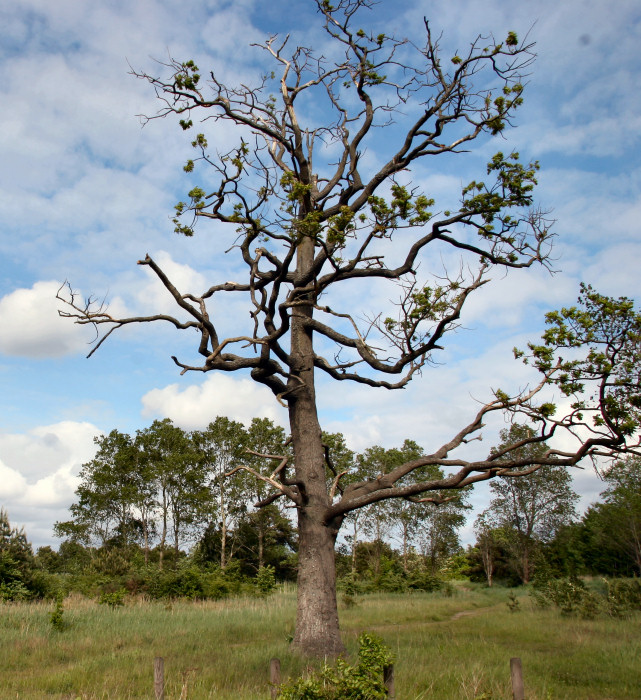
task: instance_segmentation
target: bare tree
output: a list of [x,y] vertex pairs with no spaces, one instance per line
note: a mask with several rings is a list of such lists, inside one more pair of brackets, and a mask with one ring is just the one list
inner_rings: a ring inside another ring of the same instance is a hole
[[[153,271],[177,304],[177,313],[115,318],[106,307],[79,299],[70,288],[63,295],[70,307],[63,313],[81,323],[107,327],[92,352],[115,330],[126,325],[162,321],[199,335],[198,350],[203,359],[195,364],[173,358],[183,372],[250,371],[253,380],[267,386],[288,409],[294,458],[274,459],[271,473],[246,467],[272,488],[262,505],[284,496],[297,508],[299,536],[298,607],[294,646],[308,654],[336,654],[342,651],[335,594],[334,543],[346,514],[389,497],[442,502],[440,491],[459,488],[498,475],[528,473],[545,463],[571,465],[590,454],[624,449],[627,437],[601,401],[602,426],[580,418],[586,409],[555,420],[549,403],[536,404],[538,393],[551,383],[562,384],[563,364],[533,349],[541,383],[512,397],[500,391],[458,433],[433,452],[370,479],[342,486],[340,473],[326,486],[326,458],[316,406],[315,371],[342,382],[389,389],[402,388],[435,357],[447,334],[458,326],[463,307],[471,294],[487,283],[490,270],[545,265],[551,238],[548,219],[532,205],[538,164],[521,165],[517,154],[497,153],[487,166],[487,181],[473,181],[463,188],[457,210],[437,212],[432,198],[403,183],[413,163],[462,152],[477,138],[501,133],[522,101],[524,77],[533,60],[532,46],[510,32],[503,41],[479,36],[463,54],[443,57],[431,26],[426,20],[424,45],[360,30],[360,13],[375,4],[369,0],[314,0],[330,44],[322,55],[274,35],[260,46],[270,67],[256,86],[227,86],[212,71],[205,80],[193,61],[166,63],[167,77],[133,73],[153,85],[162,106],[155,117],[177,114],[184,130],[200,118],[209,127],[225,121],[239,129],[239,146],[226,153],[213,153],[203,132],[193,138],[196,156],[185,164],[187,172],[204,166],[217,182],[212,188],[194,187],[176,207],[176,231],[191,237],[196,221],[211,220],[232,230],[232,249],[247,267],[242,280],[220,282],[197,294],[179,289],[149,255],[138,262]],[[500,464],[494,455],[470,462],[451,453],[477,435],[488,415],[496,412],[521,413],[541,426],[533,441],[548,439],[557,429],[582,430],[576,452],[546,451],[535,465],[513,458],[506,446]],[[246,332],[226,336],[214,313],[228,296],[246,298],[252,320]],[[370,317],[355,305],[354,288],[389,283],[397,300],[393,316],[379,309]],[[463,260],[455,273],[420,280],[417,271],[429,252],[457,251]],[[439,465],[447,476],[421,479],[420,466]],[[375,148],[381,164],[371,167],[362,156],[367,148]],[[592,378],[607,392],[607,372]]]

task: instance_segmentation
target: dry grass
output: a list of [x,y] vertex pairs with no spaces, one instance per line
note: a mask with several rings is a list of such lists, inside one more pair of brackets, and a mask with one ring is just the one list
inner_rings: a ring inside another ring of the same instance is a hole
[[[116,610],[79,597],[65,600],[65,630],[57,633],[49,624],[50,603],[12,604],[0,606],[0,700],[55,698],[62,700],[123,700],[153,697],[153,658],[165,657],[166,700],[269,698],[268,665],[272,655],[281,658],[284,675],[299,675],[307,663],[289,653],[288,641],[293,631],[295,603],[291,588],[267,599],[235,599],[213,602],[179,602],[169,605],[137,599]],[[359,598],[356,606],[340,610],[344,637],[350,651],[355,651],[356,636],[364,629],[379,633],[396,654],[396,687],[398,700],[510,698],[509,657],[522,657],[528,700],[583,700],[638,698],[641,681],[639,620],[587,620],[561,617],[557,612],[534,610],[525,596],[519,613],[508,612],[506,591],[464,586],[450,599],[437,594],[375,595]]]

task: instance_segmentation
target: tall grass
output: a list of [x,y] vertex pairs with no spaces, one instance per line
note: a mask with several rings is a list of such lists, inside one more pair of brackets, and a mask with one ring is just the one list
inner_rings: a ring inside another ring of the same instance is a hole
[[[153,697],[153,657],[165,657],[166,700],[213,698],[227,700],[269,698],[268,667],[271,656],[280,657],[284,676],[297,676],[307,668],[307,662],[289,653],[288,643],[293,631],[296,596],[291,588],[266,599],[231,599],[222,601],[161,603],[130,599],[124,607],[115,609],[78,597],[65,600],[65,629],[57,632],[49,622],[52,603],[8,604],[0,606],[0,700],[54,698],[69,700],[123,700]],[[341,622],[347,647],[354,653],[358,634],[365,629],[379,633],[396,654],[396,687],[398,700],[437,699],[510,699],[509,658],[521,656],[528,700],[638,698],[641,681],[639,618],[624,620],[597,619],[592,621],[563,617],[556,611],[534,609],[526,595],[520,593],[520,612],[509,612],[506,591],[459,585],[451,598],[440,594],[372,595],[358,598],[355,606],[341,608]]]

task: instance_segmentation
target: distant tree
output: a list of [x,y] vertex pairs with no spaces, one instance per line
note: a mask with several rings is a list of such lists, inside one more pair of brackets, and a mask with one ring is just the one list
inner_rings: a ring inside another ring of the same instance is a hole
[[[408,556],[411,546],[419,543],[433,573],[438,568],[439,562],[457,550],[459,546],[458,529],[464,524],[467,493],[463,491],[453,492],[434,493],[438,506],[431,497],[425,504],[420,498],[408,499],[395,499],[374,504],[357,512],[363,530],[377,544],[389,537],[400,539],[404,571],[408,571]],[[401,447],[386,449],[379,446],[368,448],[357,459],[357,471],[354,480],[373,479],[407,463],[424,457],[424,450],[414,441],[406,439]],[[437,465],[427,464],[415,470],[408,483],[417,478],[436,480],[444,476],[443,469]],[[407,479],[400,479],[399,487],[405,483]]]
[[203,467],[202,455],[198,452],[197,447],[191,436],[179,429],[174,435],[173,449],[169,456],[171,477],[168,483],[168,497],[175,558],[178,559],[181,544],[193,539],[194,535],[193,531],[202,523],[203,507],[208,505],[211,501],[211,495],[208,488],[206,471]]
[[[512,547],[518,572],[524,584],[530,581],[533,568],[533,557],[538,541],[550,541],[560,527],[569,523],[577,516],[575,504],[579,497],[571,488],[572,478],[565,468],[558,466],[549,466],[536,470],[531,474],[517,478],[513,476],[503,476],[491,482],[490,487],[493,495],[488,508],[483,514],[484,520],[493,528],[503,528]],[[517,454],[526,467],[529,459],[534,463],[548,451],[548,446],[543,442],[531,442],[536,435],[533,429],[526,425],[514,424],[509,429],[501,431],[502,443],[494,450],[499,464],[506,447],[521,443],[522,447],[512,451],[510,459]]]
[[[510,31],[503,40],[480,34],[461,54],[445,55],[429,22],[425,21],[423,44],[364,29],[363,11],[376,6],[371,0],[317,0],[314,4],[326,34],[319,50],[273,35],[260,46],[267,63],[258,81],[226,86],[214,71],[201,72],[192,60],[166,62],[166,75],[135,74],[150,83],[160,99],[159,117],[178,115],[181,128],[190,129],[199,115],[208,127],[227,122],[238,138],[224,153],[210,149],[205,133],[194,134],[195,155],[184,165],[187,173],[204,166],[208,172],[176,207],[175,230],[192,237],[195,221],[213,221],[223,250],[237,254],[245,269],[240,279],[213,281],[204,291],[182,291],[149,254],[139,262],[157,276],[177,306],[175,313],[117,317],[107,307],[80,299],[72,290],[60,295],[69,305],[64,313],[82,324],[105,325],[95,348],[114,330],[130,324],[165,322],[198,338],[194,349],[203,360],[173,358],[182,372],[248,372],[253,380],[268,387],[288,411],[294,456],[277,473],[260,474],[277,496],[288,499],[296,508],[299,535],[298,604],[294,646],[307,654],[336,655],[342,652],[336,599],[334,545],[348,513],[393,498],[422,498],[498,476],[527,474],[542,466],[570,466],[590,455],[620,453],[635,443],[639,417],[638,336],[641,320],[626,300],[609,300],[587,291],[580,308],[553,315],[543,343],[529,348],[530,361],[541,374],[539,383],[513,396],[499,389],[467,423],[424,456],[330,495],[314,377],[319,372],[337,381],[400,390],[434,360],[449,334],[458,327],[466,302],[497,273],[546,263],[550,248],[549,220],[532,203],[538,163],[521,163],[517,152],[494,153],[481,177],[466,184],[441,206],[411,183],[411,167],[468,150],[476,139],[501,134],[523,101],[524,81],[533,59],[532,46]],[[452,453],[475,437],[487,419],[501,411],[537,424],[536,443],[566,429],[583,436],[572,451],[550,450],[526,464],[506,446],[500,466],[492,456],[461,457]],[[229,315],[218,313],[226,296],[247,302],[246,328],[223,328]],[[547,392],[553,385],[572,398],[569,414],[556,417]],[[387,286],[394,305],[359,309],[360,299],[380,298],[380,286]],[[420,468],[431,464],[444,468],[443,478],[422,478]],[[448,272],[440,267],[453,253],[462,256]]]
[[237,524],[247,511],[250,496],[246,473],[235,469],[244,462],[247,456],[248,440],[247,431],[242,423],[219,416],[203,430],[194,432],[193,437],[196,448],[200,453],[202,462],[210,492],[210,498],[207,506],[209,519],[215,521],[220,532],[221,541],[220,552],[220,566],[224,570],[234,551],[234,543],[231,537]]
[[[585,540],[584,516],[582,520],[560,527],[553,539],[543,544],[542,549],[542,565],[552,577],[563,578],[580,576],[589,573],[598,573],[598,571],[592,568],[591,564],[586,556],[587,550]],[[613,568],[603,572],[609,575],[616,575]]]
[[153,452],[148,449],[151,438],[146,430],[138,430],[134,438],[135,486],[135,492],[133,503],[142,537],[142,546],[145,565],[149,563],[150,550],[157,534],[157,525],[156,518],[158,511],[156,469],[154,460],[152,458]]
[[490,525],[487,511],[478,516],[474,524],[474,529],[476,536],[476,547],[480,556],[487,584],[490,588],[493,584],[493,581],[496,564],[496,557],[498,546],[498,531]]
[[435,575],[444,561],[458,551],[460,547],[459,531],[466,521],[465,510],[470,507],[467,504],[467,493],[463,492],[450,501],[438,505],[432,504],[422,508],[422,512],[417,513],[418,523],[417,538],[429,569]]
[[616,463],[603,472],[603,478],[608,487],[600,494],[606,507],[601,509],[601,517],[607,522],[606,526],[615,547],[627,554],[634,563],[637,570],[637,575],[641,575],[641,457],[634,455]]
[[[607,487],[600,494],[602,500],[591,505],[586,511],[580,523],[567,534],[572,548],[580,553],[585,567],[590,573],[614,576],[628,576],[641,574],[641,459],[636,456],[631,456],[626,459],[618,462],[601,473]],[[558,548],[562,543],[555,543]]]
[[154,421],[151,426],[137,433],[136,444],[142,453],[143,481],[139,495],[143,497],[140,503],[145,503],[149,512],[156,512],[160,520],[159,533],[159,568],[163,568],[165,550],[168,538],[173,535],[174,561],[178,558],[181,539],[192,524],[197,521],[203,504],[207,499],[204,468],[197,447],[186,433],[169,419]]
[[16,528],[11,525],[8,514],[4,508],[0,508],[0,601],[27,598],[30,594],[34,562],[33,552],[23,528]]
[[82,466],[80,473],[80,483],[75,493],[78,499],[70,508],[72,520],[54,523],[54,533],[59,537],[64,537],[83,544],[126,546],[132,543],[135,537],[135,520],[134,505],[139,489],[136,455],[136,449],[130,436],[113,429],[109,434],[95,437],[94,441],[98,448],[94,459]]
[[[265,418],[254,418],[247,430],[247,443],[252,449],[247,448],[241,464],[250,469],[255,473],[259,473],[267,460],[271,460],[276,469],[289,451],[284,429]],[[257,540],[258,569],[265,567],[264,558],[264,552],[273,522],[274,514],[273,509],[268,509],[273,505],[277,510],[282,501],[272,498],[268,485],[259,478],[245,478],[247,497],[256,510],[245,519],[245,523],[251,521],[252,525],[256,532]]]
[[[410,544],[418,529],[421,516],[425,510],[412,501],[401,499],[374,504],[364,509],[363,518],[365,532],[374,537],[374,541],[380,545],[387,534],[395,530],[399,532],[402,546],[403,567],[407,570],[407,558]],[[366,449],[364,453],[358,457],[359,475],[361,479],[371,479],[389,472],[395,467],[422,457],[424,453],[421,447],[412,440],[405,440],[401,448],[386,449],[376,446]],[[430,470],[433,477],[439,472],[438,468],[425,467],[421,470],[425,477]]]
[[241,562],[243,573],[249,576],[255,576],[259,570],[267,566],[273,567],[279,580],[290,579],[295,572],[292,566],[292,558],[297,548],[297,535],[291,520],[283,515],[274,503],[265,507],[249,513],[239,522],[235,533],[236,547],[235,559]]

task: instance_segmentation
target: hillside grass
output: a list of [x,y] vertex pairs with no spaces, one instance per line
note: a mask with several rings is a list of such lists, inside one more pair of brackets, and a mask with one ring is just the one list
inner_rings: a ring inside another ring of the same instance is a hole
[[[66,628],[56,632],[49,621],[52,603],[0,604],[0,700],[55,698],[63,700],[120,700],[153,698],[153,658],[160,655],[165,658],[166,700],[216,698],[221,700],[268,699],[269,658],[280,657],[284,679],[304,672],[309,663],[288,652],[288,643],[294,629],[295,593],[291,586],[266,599],[239,598],[213,602],[176,602],[169,604],[134,599],[116,610],[78,596],[66,599],[63,617]],[[527,700],[573,700],[638,699],[641,682],[639,616],[623,620],[566,618],[556,611],[535,609],[525,591],[517,591],[521,610],[511,613],[507,607],[508,590],[460,584],[452,595],[417,593],[409,595],[378,594],[359,597],[355,606],[340,606],[344,641],[354,654],[358,634],[365,629],[379,634],[397,657],[395,668],[397,700],[439,699],[500,700],[511,698],[509,659],[514,656],[522,657]]]

